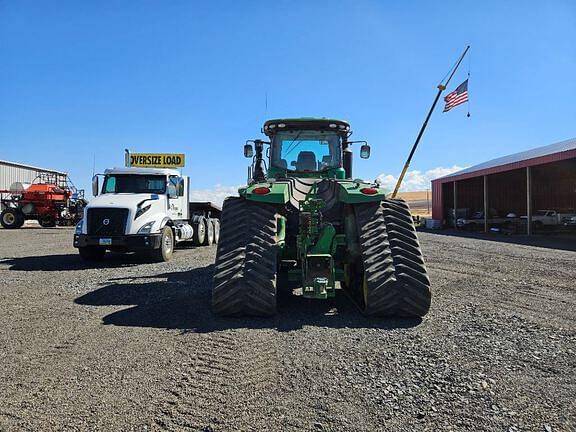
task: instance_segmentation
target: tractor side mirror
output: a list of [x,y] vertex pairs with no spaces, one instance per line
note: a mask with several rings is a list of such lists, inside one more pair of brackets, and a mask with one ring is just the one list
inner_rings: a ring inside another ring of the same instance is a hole
[[253,148],[251,144],[245,144],[244,147],[244,156],[247,158],[252,158],[254,154],[254,152]]
[[99,180],[97,175],[94,175],[92,179],[92,194],[93,196],[97,196],[99,192]]
[[364,144],[361,146],[360,157],[363,159],[368,159],[370,156],[370,152],[371,150],[369,145],[368,144]]

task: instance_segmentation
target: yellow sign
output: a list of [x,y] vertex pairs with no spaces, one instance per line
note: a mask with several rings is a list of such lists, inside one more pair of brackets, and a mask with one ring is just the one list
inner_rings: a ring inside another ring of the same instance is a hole
[[129,157],[130,159],[130,167],[142,167],[165,168],[185,167],[185,154],[162,154],[130,153]]

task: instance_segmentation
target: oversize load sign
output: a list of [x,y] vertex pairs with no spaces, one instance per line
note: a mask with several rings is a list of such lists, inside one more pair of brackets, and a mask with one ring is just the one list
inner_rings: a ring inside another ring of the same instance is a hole
[[149,167],[162,168],[185,167],[185,154],[156,154],[134,153],[129,154],[130,160],[130,167]]

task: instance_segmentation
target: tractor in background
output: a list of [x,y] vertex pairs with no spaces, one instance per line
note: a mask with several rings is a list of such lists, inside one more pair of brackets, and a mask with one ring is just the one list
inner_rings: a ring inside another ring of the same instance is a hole
[[269,140],[250,140],[244,147],[245,156],[253,159],[247,186],[239,188],[239,197],[229,197],[224,202],[221,219],[221,239],[218,245],[212,294],[213,310],[218,314],[268,316],[277,312],[277,290],[286,289],[301,293],[306,298],[322,300],[337,296],[340,288],[345,289],[367,316],[387,316],[422,317],[428,312],[431,300],[430,284],[413,221],[407,204],[400,199],[389,199],[378,183],[353,178],[351,145],[361,143],[360,158],[370,157],[370,146],[364,141],[350,141],[350,125],[345,121],[321,118],[266,120],[262,130]]
[[36,220],[43,227],[74,225],[82,218],[83,209],[87,203],[84,197],[84,191],[76,189],[67,176],[42,172],[31,184],[17,182],[11,185],[10,190],[0,190],[0,194],[8,194],[8,197],[1,200],[3,210],[0,214],[0,224],[7,229],[14,229],[21,228],[26,220]]

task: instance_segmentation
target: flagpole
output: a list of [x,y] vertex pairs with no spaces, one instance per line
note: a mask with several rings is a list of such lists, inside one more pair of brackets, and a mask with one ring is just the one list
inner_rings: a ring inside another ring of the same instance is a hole
[[414,144],[410,152],[406,162],[403,168],[391,197],[395,198],[399,190],[405,175],[410,165],[413,156],[417,148],[421,138],[427,126],[429,120],[442,93],[446,88],[457,70],[468,51],[471,46],[468,45],[452,70],[445,84],[440,83],[437,87],[438,88],[438,92],[431,107],[421,128]]

